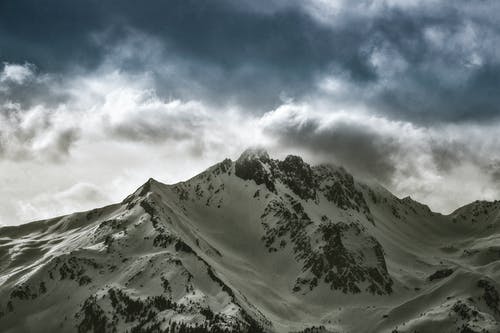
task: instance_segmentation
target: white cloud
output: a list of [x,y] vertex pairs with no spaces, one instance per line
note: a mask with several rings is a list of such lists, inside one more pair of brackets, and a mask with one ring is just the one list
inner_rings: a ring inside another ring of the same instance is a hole
[[78,136],[78,130],[75,126],[74,121],[70,121],[72,116],[63,108],[52,110],[40,105],[34,107],[27,110],[21,109],[19,105],[11,104],[8,103],[0,106],[0,135],[1,157],[5,159],[21,160],[34,158],[48,160],[58,160],[68,154],[71,146],[76,140]]
[[[294,102],[290,100],[261,116],[245,112],[235,107],[214,108],[199,100],[164,99],[156,94],[150,73],[127,74],[104,67],[94,72],[60,80],[43,76],[44,82],[67,97],[59,103],[45,104],[41,102],[26,106],[15,100],[5,101],[0,107],[0,218],[4,224],[14,224],[90,208],[119,201],[150,177],[169,183],[186,179],[226,157],[236,158],[247,146],[263,145],[276,155],[299,152],[312,162],[333,161],[365,176],[377,177],[397,195],[410,195],[437,210],[446,211],[476,199],[492,199],[499,196],[500,182],[495,183],[493,175],[500,160],[496,130],[500,124],[476,125],[469,124],[421,126],[376,115],[365,107],[341,102],[342,89],[347,89],[340,78],[328,77],[318,83],[319,87],[337,98],[312,98]],[[32,80],[38,80],[36,73]]]
[[[154,177],[164,182],[174,182],[188,178],[228,156],[235,157],[247,146],[265,140],[258,127],[258,121],[234,108],[215,109],[195,100],[161,99],[151,87],[150,74],[132,75],[103,69],[94,73],[67,78],[62,81],[51,79],[46,81],[66,96],[63,102],[53,105],[40,103],[26,107],[12,100],[0,106],[0,186],[0,197],[3,201],[0,211],[0,218],[8,225],[70,212],[119,201],[150,177]],[[73,188],[74,183],[99,184],[97,191],[103,195],[87,196],[89,186]]]
[[29,201],[21,200],[17,203],[17,210],[19,218],[23,221],[28,221],[40,219],[44,219],[54,217],[72,212],[92,209],[98,206],[109,204],[111,199],[104,193],[102,188],[90,183],[76,183],[76,184],[59,192],[51,193],[42,193],[37,195]]
[[0,73],[0,82],[10,82],[18,84],[23,84],[28,80],[34,77],[35,73],[34,74],[35,69],[34,65],[27,63],[22,65],[18,64],[6,63],[5,61],[3,70]]

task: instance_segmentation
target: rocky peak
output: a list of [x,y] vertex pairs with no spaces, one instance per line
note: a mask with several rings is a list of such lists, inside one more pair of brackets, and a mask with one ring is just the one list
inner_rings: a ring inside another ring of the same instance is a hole
[[266,150],[262,148],[256,147],[258,148],[249,148],[244,151],[240,156],[237,161],[241,163],[247,161],[251,160],[255,160],[265,162],[263,163],[267,162],[271,159],[270,158]]
[[235,175],[245,180],[254,180],[257,185],[264,184],[271,192],[275,192],[275,186],[272,175],[265,164],[269,163],[271,161],[266,151],[262,149],[246,149],[238,159],[235,164]]
[[290,171],[296,173],[301,171],[308,170],[312,175],[311,168],[305,161],[304,163],[303,159],[299,156],[291,155],[289,155],[282,161],[280,161],[280,168],[285,171]]

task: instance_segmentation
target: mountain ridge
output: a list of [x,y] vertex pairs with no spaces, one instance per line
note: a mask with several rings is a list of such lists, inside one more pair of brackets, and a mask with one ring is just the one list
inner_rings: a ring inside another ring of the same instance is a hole
[[[310,166],[299,157],[290,155],[283,160],[272,159],[264,150],[247,150],[234,162],[227,159],[186,181],[167,186],[151,178],[120,203],[17,227],[0,228],[0,257],[3,263],[0,276],[0,295],[7,302],[0,302],[0,326],[9,332],[28,330],[41,331],[29,318],[58,318],[47,321],[45,329],[66,331],[201,332],[305,332],[313,327],[319,332],[430,332],[440,327],[496,332],[499,327],[498,280],[500,229],[496,204],[472,203],[448,215],[442,215],[409,198],[399,199],[383,188],[360,182],[342,168],[324,165]],[[54,306],[64,298],[68,309]],[[53,305],[42,311],[44,302]],[[359,314],[366,319],[362,322],[356,319]]]

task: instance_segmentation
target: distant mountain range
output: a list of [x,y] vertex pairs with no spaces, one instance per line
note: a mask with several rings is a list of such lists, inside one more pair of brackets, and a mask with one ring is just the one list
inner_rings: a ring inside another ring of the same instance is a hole
[[342,168],[328,165],[311,166],[295,155],[281,160],[271,159],[264,150],[246,150],[236,162],[226,159],[187,181],[168,186],[151,179],[120,203],[88,211],[22,225],[0,228],[0,332],[297,332],[489,332],[500,333],[500,202],[477,201],[444,216],[409,198],[399,199],[379,185],[358,180]]

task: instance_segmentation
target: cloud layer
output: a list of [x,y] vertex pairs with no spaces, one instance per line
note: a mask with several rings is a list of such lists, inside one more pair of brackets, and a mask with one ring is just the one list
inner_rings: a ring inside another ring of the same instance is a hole
[[285,104],[263,116],[261,122],[264,132],[273,138],[284,151],[298,148],[311,155],[311,159],[320,162],[332,162],[342,165],[359,176],[371,181],[375,180],[386,186],[400,196],[409,195],[441,212],[450,212],[459,206],[479,198],[493,200],[499,196],[498,169],[500,139],[495,135],[500,125],[498,121],[487,124],[441,124],[433,126],[424,126],[405,121],[395,121],[385,117],[375,116],[363,110],[323,110],[321,105],[295,104]]
[[[495,15],[500,5],[493,1],[356,1],[234,1],[219,0],[208,3],[193,1],[87,1],[76,4],[63,1],[40,2],[23,0],[0,3],[0,120],[1,221],[10,224],[119,200],[150,176],[169,182],[184,179],[227,156],[234,158],[249,145],[263,144],[277,157],[291,152],[305,155],[312,162],[332,162],[343,165],[360,176],[380,182],[399,195],[410,195],[445,213],[471,200],[500,198],[499,108],[500,60],[500,27]],[[91,193],[94,187],[100,194],[80,197],[74,193]],[[51,197],[61,205],[50,205]]]
[[356,87],[328,97],[332,99],[368,104],[374,111],[400,119],[429,123],[437,121],[485,121],[498,115],[499,98],[495,88],[500,82],[500,70],[498,42],[500,35],[495,15],[500,5],[493,1],[437,1],[401,2],[384,0],[351,2],[338,0],[278,1],[214,1],[209,4],[186,0],[150,1],[146,4],[135,1],[87,1],[76,4],[58,0],[46,3],[30,0],[22,0],[0,4],[0,56],[4,61],[33,63],[44,71],[71,74],[80,71],[93,71],[109,60],[118,68],[132,73],[151,72],[156,90],[160,96],[188,99],[203,99],[207,102],[219,104],[235,103],[245,107],[251,112],[262,113],[281,104],[283,97],[297,99],[318,94],[317,83],[326,78],[334,79],[342,85]]

